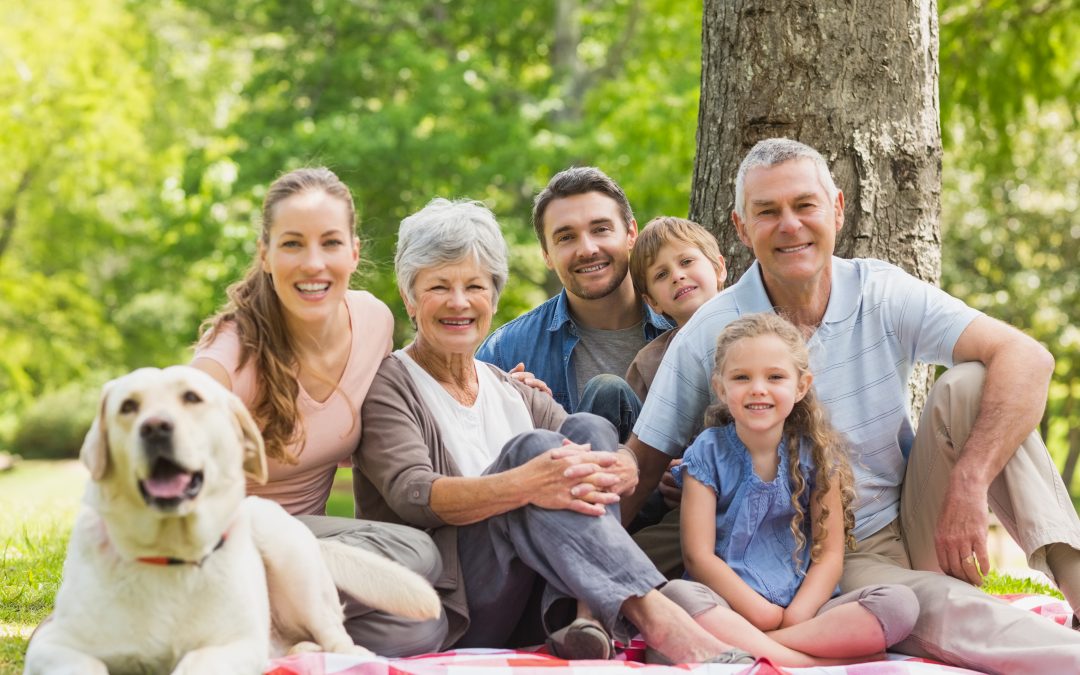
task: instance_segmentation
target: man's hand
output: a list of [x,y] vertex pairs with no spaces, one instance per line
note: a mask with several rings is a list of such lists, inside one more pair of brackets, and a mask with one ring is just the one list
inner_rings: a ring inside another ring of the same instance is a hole
[[552,392],[545,382],[535,377],[533,373],[525,371],[524,362],[520,362],[515,366],[511,370],[507,371],[511,378],[525,385],[537,390],[545,393],[551,396]]
[[658,486],[659,491],[664,500],[666,506],[670,509],[678,508],[681,502],[682,490],[678,487],[672,474],[672,469],[682,463],[682,458],[678,459],[673,459],[664,473]]
[[947,491],[938,520],[935,536],[935,545],[938,562],[944,573],[976,586],[981,586],[984,573],[990,569],[987,547],[987,537],[989,524],[987,496],[986,489],[971,485],[958,485],[954,480]]

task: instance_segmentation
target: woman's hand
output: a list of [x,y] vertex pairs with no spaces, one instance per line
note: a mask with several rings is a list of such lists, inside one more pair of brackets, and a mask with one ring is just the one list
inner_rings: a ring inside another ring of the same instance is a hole
[[619,496],[608,489],[618,482],[618,477],[603,470],[615,462],[614,452],[593,452],[589,445],[580,445],[564,440],[563,445],[534,458],[520,468],[526,474],[525,481],[529,496],[529,503],[547,509],[562,509],[574,511],[584,515],[601,516],[606,512],[606,505],[619,502]]
[[511,378],[527,386],[552,396],[552,391],[545,382],[537,378],[530,372],[525,371],[524,362],[520,362],[507,372]]

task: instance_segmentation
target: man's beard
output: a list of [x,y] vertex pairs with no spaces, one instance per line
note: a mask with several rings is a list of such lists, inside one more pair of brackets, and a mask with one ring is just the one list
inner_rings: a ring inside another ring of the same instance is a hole
[[611,275],[608,283],[598,289],[592,289],[588,290],[578,283],[576,277],[573,273],[570,274],[569,283],[564,283],[565,290],[570,293],[584,300],[594,300],[604,298],[617,290],[623,283],[628,272],[628,261],[610,258],[606,260],[600,259],[591,262],[595,263],[608,262]]

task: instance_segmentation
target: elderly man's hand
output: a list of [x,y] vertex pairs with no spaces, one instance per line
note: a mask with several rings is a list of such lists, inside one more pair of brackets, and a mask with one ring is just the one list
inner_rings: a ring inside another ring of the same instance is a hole
[[981,585],[984,574],[990,569],[987,551],[987,538],[989,523],[986,490],[976,486],[958,486],[954,484],[947,491],[938,520],[935,536],[935,545],[938,562],[944,573],[977,586]]
[[606,512],[605,506],[619,502],[619,495],[611,490],[618,482],[618,476],[606,470],[614,465],[616,453],[592,451],[590,446],[564,441],[563,445],[533,459],[523,466],[530,474],[527,484],[530,489],[530,503],[542,508],[571,510],[585,515],[600,516]]

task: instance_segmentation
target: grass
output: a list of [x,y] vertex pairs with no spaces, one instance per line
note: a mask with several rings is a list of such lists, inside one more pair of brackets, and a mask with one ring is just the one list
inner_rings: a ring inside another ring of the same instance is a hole
[[85,472],[77,462],[24,461],[11,471],[0,474],[0,674],[21,672],[27,638],[32,630],[51,610],[61,577],[65,549],[86,477]]
[[[51,610],[61,577],[63,558],[71,527],[87,474],[76,462],[25,461],[9,472],[0,474],[0,675],[21,672],[27,640],[31,631]],[[1001,594],[1021,593],[1060,596],[1057,590],[1027,579],[1017,579],[991,572],[983,587],[988,593]],[[351,469],[339,469],[327,508],[329,515],[352,516]]]

